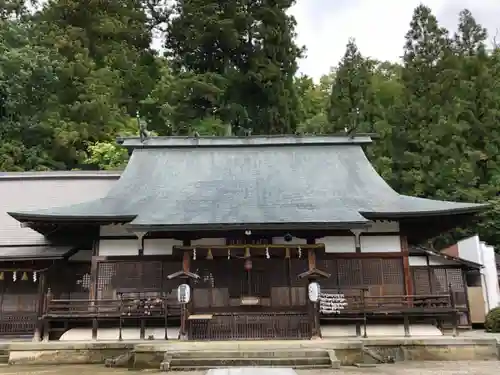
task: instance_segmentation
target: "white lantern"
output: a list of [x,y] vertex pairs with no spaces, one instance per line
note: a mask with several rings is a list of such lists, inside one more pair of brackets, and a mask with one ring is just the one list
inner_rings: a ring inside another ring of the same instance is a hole
[[177,298],[179,303],[186,304],[190,302],[190,289],[189,285],[185,284],[180,284],[177,290]]
[[320,296],[320,285],[316,282],[311,282],[308,286],[308,296],[310,301],[314,303],[318,301]]

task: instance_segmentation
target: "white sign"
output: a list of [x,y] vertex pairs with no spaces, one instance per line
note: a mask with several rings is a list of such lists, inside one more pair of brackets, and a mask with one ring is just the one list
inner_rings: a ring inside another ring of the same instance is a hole
[[348,304],[344,294],[340,293],[321,293],[319,298],[320,302],[320,313],[325,314],[340,314],[340,312],[346,308]]
[[181,303],[186,304],[190,302],[190,289],[189,285],[185,284],[180,284],[177,290],[177,298],[179,303]]
[[309,300],[314,303],[318,301],[320,296],[320,287],[318,283],[314,282],[313,282],[308,285],[308,292]]

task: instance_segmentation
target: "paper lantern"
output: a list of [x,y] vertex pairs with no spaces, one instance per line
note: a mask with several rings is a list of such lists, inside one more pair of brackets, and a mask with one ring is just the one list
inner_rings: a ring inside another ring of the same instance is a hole
[[250,271],[252,268],[252,263],[251,259],[246,259],[244,265],[244,267],[246,271]]

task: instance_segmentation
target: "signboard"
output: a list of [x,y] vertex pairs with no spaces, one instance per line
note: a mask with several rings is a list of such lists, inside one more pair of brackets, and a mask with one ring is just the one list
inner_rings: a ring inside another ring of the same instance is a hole
[[179,303],[186,304],[190,302],[190,286],[186,284],[180,284],[177,290],[177,298]]
[[344,294],[342,293],[321,293],[319,298],[320,302],[320,313],[329,315],[334,314],[338,314],[347,307],[348,304]]
[[315,282],[311,282],[308,286],[308,296],[310,301],[314,303],[318,301],[320,296],[320,288],[319,284]]

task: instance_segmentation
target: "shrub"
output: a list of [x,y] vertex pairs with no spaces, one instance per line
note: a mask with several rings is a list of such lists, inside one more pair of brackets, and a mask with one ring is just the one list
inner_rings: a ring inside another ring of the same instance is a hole
[[485,328],[487,332],[500,333],[500,307],[496,307],[496,308],[491,309],[488,313],[485,319]]

